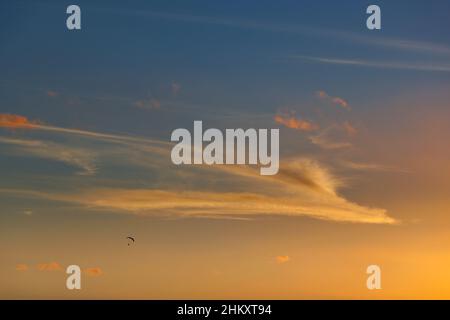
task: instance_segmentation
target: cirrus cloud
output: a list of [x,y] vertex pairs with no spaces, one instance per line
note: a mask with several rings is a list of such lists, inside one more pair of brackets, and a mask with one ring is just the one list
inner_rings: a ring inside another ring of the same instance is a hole
[[40,271],[60,271],[63,269],[61,265],[59,263],[55,262],[52,262],[48,263],[42,263],[37,265],[37,269]]
[[[77,185],[67,184],[56,190],[0,189],[2,193],[11,193],[24,196],[43,198],[49,201],[67,202],[91,210],[102,210],[141,215],[163,215],[223,218],[256,217],[262,215],[304,216],[327,220],[366,223],[385,223],[390,224],[398,222],[388,215],[385,209],[369,207],[355,203],[341,195],[339,191],[343,180],[313,158],[300,158],[288,159],[281,162],[279,173],[274,176],[261,176],[256,168],[244,165],[228,166],[211,166],[205,165],[175,169],[171,163],[167,161],[173,144],[158,140],[109,134],[97,132],[41,125],[35,125],[35,129],[55,134],[82,136],[96,143],[89,147],[99,153],[108,152],[102,158],[110,162],[110,155],[117,153],[120,157],[120,164],[126,167],[139,166],[154,175],[151,184],[144,188],[121,183],[120,177],[112,177],[114,184],[105,184],[105,180],[97,180],[98,184],[89,187]],[[43,145],[38,141],[13,141],[30,149]],[[193,182],[189,185],[189,191],[180,191],[180,183],[185,184],[187,173]],[[227,188],[211,187],[211,182],[219,179],[227,184]],[[129,155],[135,152],[139,162]]]
[[297,118],[292,114],[279,114],[275,115],[274,120],[276,123],[284,125],[285,127],[301,131],[314,131],[318,129],[318,125],[310,121]]

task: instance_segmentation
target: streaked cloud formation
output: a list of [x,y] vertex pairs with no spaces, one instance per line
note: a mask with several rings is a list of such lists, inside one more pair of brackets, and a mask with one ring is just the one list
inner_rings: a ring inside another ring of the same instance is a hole
[[[24,196],[43,198],[52,201],[59,201],[71,203],[93,209],[109,210],[140,215],[165,215],[203,217],[220,217],[272,215],[307,216],[326,220],[368,223],[396,223],[395,219],[389,217],[384,209],[366,207],[352,202],[339,195],[338,189],[343,185],[342,179],[333,175],[328,168],[311,158],[295,158],[282,162],[279,173],[271,177],[261,176],[255,168],[247,166],[207,166],[185,167],[180,170],[174,170],[168,159],[172,145],[152,139],[112,135],[88,131],[37,125],[35,128],[66,135],[81,134],[97,145],[106,139],[109,144],[109,152],[114,153],[114,145],[123,150],[120,160],[122,166],[141,166],[160,175],[169,174],[173,177],[163,185],[156,179],[152,188],[125,188],[102,186],[79,189],[75,188],[60,192],[36,191],[27,189],[21,190],[0,190],[0,192],[11,192]],[[60,160],[82,167],[87,173],[96,171],[91,158],[82,156],[90,153],[89,148],[82,149],[84,153],[77,153],[78,147],[65,145],[63,154],[56,142],[46,142],[20,139],[2,138],[3,142],[19,145],[23,152],[40,157],[48,153],[52,155],[47,158]],[[247,186],[245,192],[234,187],[223,190],[202,187],[208,182],[219,178],[235,186]],[[195,182],[188,191],[179,191],[177,181],[185,181],[186,173]],[[102,148],[94,147],[98,156],[108,162],[109,156],[101,156]],[[140,161],[136,161],[131,155],[135,149],[139,150]],[[43,147],[43,151],[37,151],[36,146]]]
[[410,170],[393,166],[384,165],[375,163],[366,163],[350,161],[342,161],[341,164],[345,167],[349,168],[350,169],[362,171],[380,171],[391,172],[408,173],[411,171]]
[[52,262],[48,263],[42,263],[37,265],[37,269],[40,271],[60,271],[63,269],[61,265],[59,263],[55,262]]
[[68,146],[64,144],[46,141],[25,139],[17,139],[0,137],[0,144],[6,144],[14,147],[11,152],[22,155],[33,156],[44,159],[48,159],[62,162],[81,169],[77,174],[84,175],[93,175],[96,171],[94,151],[85,149]]
[[[37,271],[46,271],[50,272],[55,271],[61,271],[64,269],[60,263],[56,262],[52,262],[48,263],[41,263],[36,266]],[[99,267],[87,267],[89,268],[84,268],[82,272],[88,276],[93,277],[97,277],[103,275],[103,270]],[[24,272],[29,270],[29,266],[26,264],[21,263],[16,265],[15,269],[20,272]]]
[[345,65],[361,67],[381,68],[388,69],[399,69],[408,70],[427,71],[450,72],[450,63],[437,64],[421,63],[406,63],[402,62],[380,61],[375,61],[359,59],[348,59],[338,58],[320,57],[304,56],[298,55],[296,56],[291,56],[294,58],[320,63],[340,65]]
[[35,120],[31,121],[26,117],[20,115],[4,114],[0,114],[0,128],[10,128],[33,129],[62,134],[82,136],[88,138],[106,141],[114,143],[148,143],[166,145],[171,145],[171,143],[145,138],[122,135],[103,133],[92,131],[75,129],[46,125],[39,121]]
[[294,113],[289,114],[289,113],[285,114],[278,114],[274,116],[275,123],[281,124],[288,128],[289,128],[301,131],[314,131],[318,129],[318,125],[310,121],[301,119],[295,117]]
[[399,50],[417,53],[425,53],[446,56],[450,56],[450,47],[445,44],[390,37],[382,37],[378,36],[370,37],[360,33],[347,31],[315,27],[304,26],[297,24],[285,24],[267,21],[261,21],[245,19],[234,19],[219,17],[178,13],[165,12],[150,10],[143,11],[141,10],[123,10],[113,12],[120,14],[131,15],[143,18],[156,18],[170,20],[174,20],[189,23],[199,23],[217,25],[228,27],[248,29],[253,29],[263,31],[278,32],[296,34],[303,36],[309,36],[338,39],[345,41],[349,43]]
[[393,224],[395,220],[387,216],[386,211],[382,209],[368,208],[350,202],[338,196],[327,195],[318,193],[309,199],[304,194],[298,193],[301,199],[293,199],[288,195],[269,196],[264,194],[235,192],[189,191],[185,192],[149,189],[90,189],[83,193],[67,195],[63,194],[25,193],[25,195],[36,196],[47,199],[78,204],[93,209],[101,209],[140,215],[145,215],[205,217],[215,217],[230,218],[242,216],[276,215],[295,216],[307,216],[326,220],[365,223],[380,223]]

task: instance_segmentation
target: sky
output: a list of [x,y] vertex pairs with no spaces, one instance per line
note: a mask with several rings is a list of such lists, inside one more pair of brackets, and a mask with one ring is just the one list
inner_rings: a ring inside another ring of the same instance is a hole
[[[344,1],[128,1],[4,1],[0,3],[0,299],[450,299],[450,206],[449,126],[450,112],[450,4],[446,1]],[[245,165],[174,165],[171,161],[171,132],[180,127],[192,131],[194,120],[202,120],[204,128],[280,129],[280,170],[275,176],[261,176],[257,168]],[[67,290],[65,268],[74,264],[82,269],[82,290]],[[382,30],[366,29],[366,7],[371,4],[380,5]],[[81,9],[81,30],[66,29],[66,7],[76,3]],[[367,266],[380,265],[382,290],[367,290]],[[133,236],[137,241],[128,245],[127,236]]]

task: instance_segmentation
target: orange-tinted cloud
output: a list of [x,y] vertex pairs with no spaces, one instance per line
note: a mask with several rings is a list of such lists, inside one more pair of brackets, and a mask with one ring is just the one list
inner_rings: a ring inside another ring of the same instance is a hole
[[[251,191],[245,192],[231,188],[226,191],[213,188],[194,188],[181,192],[175,187],[169,185],[158,188],[120,188],[96,187],[69,193],[45,192],[41,191],[0,188],[0,194],[15,194],[23,196],[70,203],[97,210],[144,216],[180,216],[184,217],[237,218],[251,219],[263,215],[305,216],[333,221],[342,221],[362,223],[371,223],[394,224],[399,222],[388,215],[385,209],[360,205],[339,194],[339,189],[346,184],[346,179],[336,176],[325,166],[311,158],[292,158],[281,163],[279,174],[272,176],[261,176],[258,169],[250,166],[202,166],[197,169],[207,170],[201,174],[193,174],[188,176],[196,179],[200,182],[219,177],[225,181],[245,183]],[[168,170],[163,166],[164,162],[155,166],[161,170]],[[162,154],[155,154],[149,156],[158,159]],[[177,178],[184,179],[184,174]]]
[[340,97],[335,97],[328,95],[325,91],[321,90],[320,90],[318,91],[317,91],[316,95],[319,99],[328,101],[345,109],[349,111],[351,110],[351,108],[346,100]]
[[312,122],[305,120],[299,119],[295,117],[292,115],[279,115],[279,114],[274,117],[275,122],[283,125],[289,128],[301,131],[313,131],[318,129],[318,125]]
[[39,264],[37,265],[37,269],[40,271],[58,271],[62,270],[62,268],[60,264],[56,262],[51,262],[49,263],[45,263]]
[[88,268],[84,269],[84,273],[89,276],[94,277],[101,276],[103,273],[102,269],[98,267],[91,267],[93,268]]
[[276,258],[276,262],[280,264],[286,263],[290,261],[290,257],[286,255],[282,255],[284,256],[277,256]]
[[11,114],[0,114],[0,127],[13,128],[29,128],[33,127],[36,123],[37,122],[30,122],[28,118],[23,116]]
[[17,264],[16,266],[16,270],[19,271],[27,271],[28,269],[28,265],[24,264]]

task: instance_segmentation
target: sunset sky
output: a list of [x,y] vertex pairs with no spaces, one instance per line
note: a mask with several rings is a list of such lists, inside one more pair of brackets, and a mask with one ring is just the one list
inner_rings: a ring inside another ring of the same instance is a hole
[[[450,299],[450,3],[446,1],[345,1],[129,1],[13,1],[0,3],[0,298],[5,299],[360,299]],[[242,165],[174,165],[171,161],[171,132],[179,127],[192,131],[194,120],[203,120],[203,128],[280,128],[280,172],[274,176],[260,176],[258,167]],[[69,31],[66,27],[66,7],[72,3],[81,6],[82,30]],[[382,30],[366,29],[366,6],[377,3],[382,9]],[[75,264],[82,268],[82,290],[67,290],[65,267]],[[373,264],[381,266],[382,290],[366,289],[366,267]],[[129,245],[126,236],[135,236],[136,242]]]

